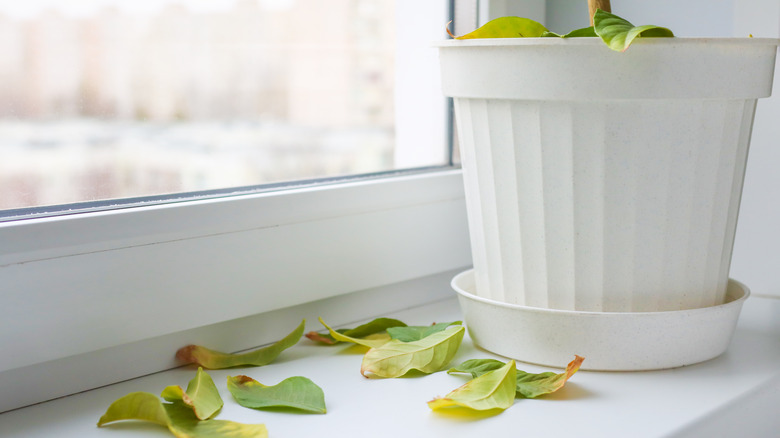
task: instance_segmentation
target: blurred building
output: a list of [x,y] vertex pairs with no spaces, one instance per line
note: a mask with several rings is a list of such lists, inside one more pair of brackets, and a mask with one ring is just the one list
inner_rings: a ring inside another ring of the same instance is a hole
[[187,9],[186,2],[169,4],[154,14],[139,14],[108,6],[87,17],[74,18],[59,10],[47,10],[28,20],[0,15],[0,148],[0,209],[257,184],[265,182],[384,170],[392,168],[395,25],[394,0],[298,0],[276,1],[240,0],[223,10],[208,13]]

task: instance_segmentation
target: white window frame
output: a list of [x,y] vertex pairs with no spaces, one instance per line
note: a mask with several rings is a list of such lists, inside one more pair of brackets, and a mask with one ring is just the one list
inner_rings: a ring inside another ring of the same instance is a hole
[[[364,290],[371,290],[462,269],[471,264],[461,175],[459,169],[433,172],[268,193],[11,222],[0,224],[0,282],[2,293],[0,342],[4,353],[0,359],[0,394],[19,394],[0,400],[1,411],[175,366],[173,351],[186,344],[178,334],[288,307]],[[217,340],[211,347],[236,351],[269,342],[291,328],[288,322],[265,333],[237,332]],[[106,370],[105,364],[151,342],[164,342],[165,357],[136,357]],[[434,290],[411,296],[399,292],[398,309],[421,304],[446,288],[446,279]],[[44,376],[58,375],[56,386],[43,384]],[[206,332],[184,338],[199,344]],[[36,388],[32,391],[15,392],[15,388]]]

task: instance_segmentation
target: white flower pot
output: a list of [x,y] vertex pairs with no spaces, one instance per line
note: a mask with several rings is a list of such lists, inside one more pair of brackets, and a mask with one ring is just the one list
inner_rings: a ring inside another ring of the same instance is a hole
[[447,41],[439,44],[444,94],[454,98],[459,143],[461,148],[477,296],[522,306],[579,311],[614,312],[668,311],[716,306],[724,302],[751,129],[757,99],[771,94],[777,39],[712,39],[656,38],[639,39],[624,53],[613,52],[597,38],[523,38]]

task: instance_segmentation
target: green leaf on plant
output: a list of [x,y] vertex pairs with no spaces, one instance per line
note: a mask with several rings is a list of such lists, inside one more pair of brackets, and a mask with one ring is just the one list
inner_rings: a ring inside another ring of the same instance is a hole
[[453,321],[455,322],[443,323],[438,323],[428,326],[418,326],[396,327],[388,328],[387,331],[391,339],[396,339],[403,342],[411,342],[420,340],[435,333],[445,330],[448,327],[452,325],[462,325],[462,321]]
[[474,31],[459,37],[454,37],[458,39],[495,38],[541,37],[547,30],[543,25],[531,19],[510,16],[498,18],[490,21]]
[[674,37],[673,32],[667,28],[653,25],[635,26],[625,19],[599,9],[594,15],[594,26],[574,30],[566,34],[562,35],[547,30],[542,24],[530,19],[518,17],[503,17],[492,20],[474,31],[462,36],[452,38],[461,39],[490,38],[548,37],[560,37],[564,38],[585,37],[600,37],[609,48],[616,51],[625,51],[637,37]]
[[268,436],[266,427],[262,424],[244,424],[221,420],[212,420],[200,421],[190,407],[178,402],[172,403],[163,403],[158,397],[153,394],[142,392],[133,392],[113,402],[102,417],[98,421],[97,425],[101,427],[109,423],[125,420],[137,420],[151,422],[167,427],[174,436],[181,438],[247,438],[251,437],[264,438]]
[[291,377],[273,386],[266,386],[247,376],[240,375],[235,377],[227,377],[227,383],[228,389],[239,404],[244,407],[256,409],[275,407],[287,407],[317,413],[326,413],[324,394],[321,388],[309,379],[304,377]]
[[574,30],[562,36],[564,38],[587,37],[598,37],[593,26],[588,27]]
[[513,360],[501,367],[487,372],[475,378],[441,398],[437,398],[428,402],[428,406],[433,410],[455,406],[468,408],[476,410],[505,409],[513,405],[515,397],[516,379],[516,371],[515,364]]
[[[406,324],[398,320],[390,318],[378,318],[371,321],[351,329],[340,329],[334,330],[338,333],[351,338],[364,338],[368,336],[385,332],[388,328],[397,327],[405,327]],[[306,334],[306,338],[329,345],[334,345],[341,342],[329,334],[323,334],[313,331]]]
[[240,354],[231,354],[215,351],[201,346],[193,345],[186,346],[178,350],[176,357],[180,360],[187,363],[195,363],[207,369],[221,369],[242,366],[261,366],[266,365],[276,359],[282,351],[295,345],[300,339],[304,333],[305,319],[299,326],[283,339],[267,347]]
[[329,331],[331,337],[333,337],[336,341],[353,343],[365,346],[371,348],[378,347],[388,342],[390,339],[389,335],[380,336],[372,335],[370,337],[359,338],[361,337],[352,337],[338,332],[329,326],[320,317],[319,320]]
[[577,29],[570,32],[566,34],[562,35],[549,31],[544,32],[540,37],[556,37],[563,38],[586,37],[598,37],[593,27],[587,27],[585,28]]
[[594,15],[594,25],[595,33],[613,50],[622,52],[626,50],[637,37],[674,37],[673,32],[666,28],[652,25],[636,26],[624,19],[615,15],[599,9]]
[[[585,358],[575,355],[575,359],[568,364],[565,371],[561,373],[546,372],[537,374],[521,371],[517,371],[516,378],[516,392],[518,397],[533,398],[554,392],[562,388],[571,377],[580,367]],[[498,369],[505,365],[503,362],[493,359],[475,359],[467,361],[456,367],[450,369],[447,373],[469,373],[475,378]]]
[[410,342],[405,342],[395,339],[388,342],[379,347],[371,348],[364,356],[360,372],[365,376],[370,373],[380,377],[400,377],[412,370],[417,370],[426,373],[433,373],[441,370],[450,362],[457,352],[465,332],[464,326],[460,326],[435,333],[418,341]]
[[211,377],[199,367],[195,378],[190,381],[185,392],[181,386],[175,385],[166,387],[163,391],[161,395],[166,401],[173,402],[180,402],[193,409],[194,414],[198,419],[203,420],[213,417],[223,406],[223,402],[215,385]]

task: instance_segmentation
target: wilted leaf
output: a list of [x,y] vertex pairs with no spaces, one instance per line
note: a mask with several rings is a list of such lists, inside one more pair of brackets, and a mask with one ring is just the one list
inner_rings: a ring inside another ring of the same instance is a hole
[[215,385],[211,377],[199,366],[196,376],[189,383],[186,392],[179,385],[169,386],[164,389],[161,395],[165,400],[172,402],[180,402],[192,408],[196,417],[201,420],[204,420],[212,417],[223,407],[223,402]]
[[465,328],[461,326],[455,329],[449,329],[435,333],[421,340],[412,342],[402,342],[398,340],[392,340],[379,347],[370,349],[364,356],[360,372],[365,376],[369,373],[382,377],[401,377],[411,370],[418,370],[425,373],[433,373],[441,370],[449,363],[457,352],[465,332]]
[[268,436],[266,427],[262,424],[250,425],[221,420],[213,420],[199,421],[192,409],[182,403],[162,403],[160,399],[153,394],[142,392],[135,392],[122,397],[111,404],[104,415],[100,418],[97,425],[101,427],[109,423],[125,420],[136,420],[152,422],[167,427],[174,436],[181,438],[264,438]]
[[452,325],[462,325],[461,320],[448,323],[438,323],[428,326],[418,326],[396,327],[388,328],[387,331],[391,339],[396,339],[403,342],[411,342],[420,340],[435,333],[445,330],[448,327]]
[[216,351],[200,346],[194,345],[188,345],[178,350],[176,357],[180,360],[187,363],[195,363],[207,369],[221,369],[242,366],[261,366],[266,365],[276,359],[282,351],[295,345],[300,339],[304,333],[305,319],[294,331],[281,340],[267,347],[240,354],[229,354]]
[[[534,398],[546,394],[554,392],[564,386],[566,382],[579,368],[585,358],[575,355],[575,359],[568,364],[564,373],[557,374],[553,372],[548,372],[536,374],[522,371],[517,371],[516,378],[516,391],[518,397]],[[504,363],[494,359],[473,359],[467,361],[456,367],[450,369],[447,373],[469,373],[475,378],[502,367]]]
[[228,377],[227,382],[228,389],[239,404],[244,407],[257,409],[271,407],[288,407],[318,413],[325,413],[326,409],[323,390],[308,378],[298,376],[286,379],[274,386],[266,386],[247,376],[240,375],[235,377]]
[[674,37],[673,32],[667,28],[651,25],[635,26],[626,20],[617,16],[599,9],[594,15],[594,25],[595,33],[613,50],[622,52],[628,48],[635,38],[640,37]]
[[519,17],[502,17],[490,21],[474,31],[456,38],[457,39],[496,38],[540,37],[547,30],[542,24],[530,19]]
[[[406,324],[398,320],[390,318],[379,318],[351,329],[337,329],[336,332],[351,338],[361,338],[383,332],[392,327],[405,327]],[[306,337],[314,341],[320,342],[331,345],[341,342],[337,340],[329,334],[321,334],[313,331],[306,334]]]
[[339,331],[347,336],[361,338],[370,335],[382,332],[392,327],[406,327],[405,323],[396,319],[381,317],[383,318],[377,318],[369,322],[352,329],[348,329],[343,332]]
[[389,336],[383,338],[377,339],[370,339],[354,337],[339,333],[326,324],[320,317],[319,321],[328,329],[331,336],[336,340],[342,342],[346,342],[353,343],[365,346],[372,348],[381,346],[389,341]]
[[98,427],[111,422],[123,420],[138,420],[156,423],[165,426],[169,426],[170,420],[161,401],[156,395],[144,392],[133,392],[113,402],[109,407],[104,415],[99,420]]
[[517,376],[517,385],[516,390],[518,394],[528,398],[533,398],[554,392],[563,387],[568,380],[580,367],[585,358],[575,355],[575,359],[568,364],[566,370],[562,373],[558,374],[550,372],[535,374],[518,371]]
[[448,370],[448,374],[457,373],[471,373],[472,378],[476,378],[488,372],[498,369],[506,365],[505,363],[495,359],[472,359],[466,361],[459,365]]
[[429,407],[434,410],[447,407],[458,406],[477,410],[506,409],[514,404],[516,383],[516,371],[515,364],[513,360],[501,367],[487,372],[471,380],[464,385],[454,390],[445,396],[428,402]]

